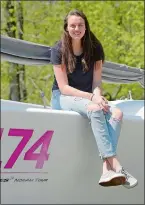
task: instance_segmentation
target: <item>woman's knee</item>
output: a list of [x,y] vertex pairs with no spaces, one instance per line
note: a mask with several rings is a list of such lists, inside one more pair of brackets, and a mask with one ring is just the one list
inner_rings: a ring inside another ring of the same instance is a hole
[[99,106],[98,104],[90,103],[87,105],[87,111],[98,111],[102,110]]
[[105,120],[105,116],[103,111],[99,106],[99,105],[93,103],[89,103],[87,106],[87,110],[88,116],[92,121],[94,118],[98,118],[99,120],[104,121]]
[[112,112],[112,117],[119,120],[122,120],[123,116],[123,112],[118,108],[114,108]]

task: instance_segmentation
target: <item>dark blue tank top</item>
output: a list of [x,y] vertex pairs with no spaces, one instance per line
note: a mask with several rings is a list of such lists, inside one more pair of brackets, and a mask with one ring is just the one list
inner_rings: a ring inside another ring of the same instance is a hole
[[[85,72],[83,71],[83,67],[82,62],[83,54],[79,55],[81,56],[74,56],[76,59],[75,71],[72,73],[67,74],[68,78],[68,81],[69,85],[73,87],[82,91],[88,92],[92,92],[93,73],[94,67],[94,63],[96,62],[93,62],[90,64],[89,71]],[[53,48],[52,46],[51,55],[51,61],[53,65],[60,65],[62,61],[61,56],[61,44],[59,40],[58,44],[57,42]],[[52,90],[56,90],[59,89],[55,76],[54,75],[54,80],[52,88]],[[100,52],[98,52],[98,56],[96,56],[96,61],[99,60],[101,60],[101,56]]]

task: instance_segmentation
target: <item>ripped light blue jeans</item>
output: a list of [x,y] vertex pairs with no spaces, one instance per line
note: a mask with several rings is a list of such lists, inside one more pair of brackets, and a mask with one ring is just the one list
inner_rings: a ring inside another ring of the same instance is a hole
[[118,139],[120,134],[122,121],[114,118],[112,116],[112,111],[116,106],[112,104],[109,101],[109,104],[110,108],[108,113],[104,113],[102,110],[92,111],[88,111],[87,106],[92,102],[89,100],[84,98],[71,96],[61,95],[60,91],[58,90],[54,90],[53,92],[52,90],[51,105],[52,109],[60,110],[75,111],[77,112],[86,118],[88,118],[90,122],[93,133],[97,144],[101,159],[103,159],[117,155],[116,154]]

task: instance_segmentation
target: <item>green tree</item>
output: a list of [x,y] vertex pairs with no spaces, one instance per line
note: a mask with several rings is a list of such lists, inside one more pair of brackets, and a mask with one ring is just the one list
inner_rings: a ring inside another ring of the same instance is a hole
[[[87,16],[91,29],[102,43],[104,48],[107,61],[110,61],[144,69],[144,2],[140,1],[52,1],[23,1],[23,12],[24,20],[23,27],[24,25],[23,39],[29,41],[51,46],[58,40],[60,39],[63,28],[63,19],[67,12],[75,8],[83,10]],[[27,98],[26,102],[42,103],[42,102],[39,96],[40,88],[44,91],[48,100],[50,100],[52,81],[53,83],[53,74],[52,65],[48,65],[46,66],[25,66],[25,70],[27,94]],[[127,97],[129,89],[132,93],[133,99],[144,99],[144,90],[138,83],[117,85],[108,83],[103,83],[104,93],[109,93],[108,98],[113,100],[121,98],[123,96]],[[4,74],[2,78],[2,85],[8,85],[7,75],[6,71],[7,65],[6,63],[2,63],[3,68],[2,71]],[[7,22],[2,17],[2,33],[5,34],[3,29]],[[6,92],[2,92],[2,97],[7,98]],[[39,89],[37,89],[32,82],[32,80],[38,85]],[[119,85],[118,92],[116,89]],[[2,6],[2,12],[4,7]]]

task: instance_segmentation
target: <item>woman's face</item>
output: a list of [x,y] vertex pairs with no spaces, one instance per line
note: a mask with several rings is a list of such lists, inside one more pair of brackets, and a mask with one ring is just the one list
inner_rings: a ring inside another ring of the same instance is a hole
[[83,18],[79,16],[71,15],[73,16],[69,16],[68,18],[68,22],[67,31],[68,31],[70,36],[71,36],[71,38],[75,40],[79,40],[84,36],[86,28],[85,26],[85,22]]

